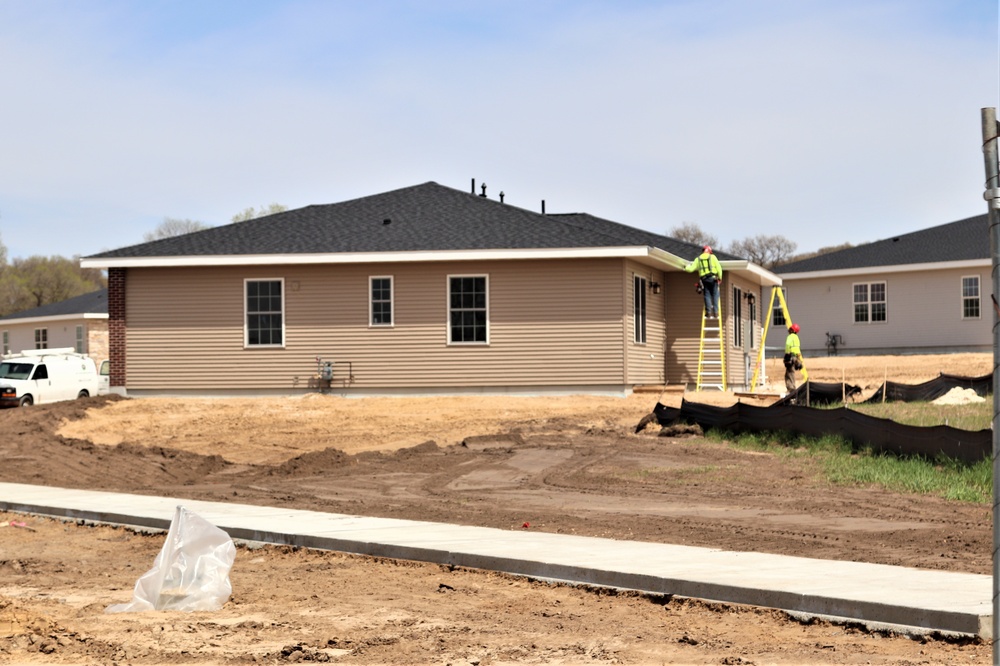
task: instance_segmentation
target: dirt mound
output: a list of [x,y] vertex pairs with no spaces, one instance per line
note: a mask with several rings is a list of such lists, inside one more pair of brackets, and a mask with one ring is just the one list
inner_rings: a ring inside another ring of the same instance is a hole
[[[0,412],[0,480],[6,481],[515,529],[667,543],[991,574],[992,520],[989,506],[826,482],[818,460],[802,452],[743,451],[682,431],[634,430],[659,400],[679,407],[682,392],[617,397],[344,399],[318,395],[298,400],[97,398]],[[988,663],[990,646],[977,641],[912,640],[819,622],[803,625],[780,613],[646,595],[616,595],[440,566],[280,548],[240,549],[233,571],[234,596],[221,612],[213,614],[150,613],[110,618],[103,608],[127,601],[137,576],[150,567],[163,539],[106,527],[87,527],[29,517],[27,528],[0,526],[0,661],[55,664],[124,663],[275,663],[296,660],[364,664],[459,663],[737,663],[812,664]],[[873,381],[923,382],[941,372],[971,376],[989,372],[989,358],[936,357],[933,372],[922,360],[915,372],[885,372],[904,359],[855,359]],[[811,376],[820,381],[839,381],[844,357],[828,368],[807,358]],[[688,395],[733,404],[733,393]],[[866,377],[846,372],[851,383],[867,383]]]

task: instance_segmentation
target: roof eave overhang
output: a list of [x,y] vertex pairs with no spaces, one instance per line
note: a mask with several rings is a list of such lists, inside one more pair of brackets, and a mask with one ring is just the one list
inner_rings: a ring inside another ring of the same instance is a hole
[[72,314],[55,315],[31,317],[13,317],[0,319],[0,327],[15,324],[25,324],[48,323],[74,320],[97,319],[109,319],[108,313],[78,313]]
[[498,249],[476,250],[336,253],[235,255],[191,255],[167,257],[85,257],[80,260],[81,267],[102,269],[113,268],[246,266],[382,263],[409,263],[504,260],[548,259],[625,258],[643,259],[648,263],[663,264],[670,268],[685,264],[679,257],[655,248],[644,246],[619,246],[614,247],[542,249]]
[[[332,264],[449,262],[460,261],[614,258],[630,258],[662,270],[682,270],[690,262],[678,256],[658,248],[647,246],[617,246],[612,247],[543,249],[495,249],[485,250],[340,253],[237,255],[190,255],[170,257],[85,257],[80,260],[81,267],[102,269],[115,268],[253,266]],[[754,275],[761,284],[770,285],[781,284],[781,278],[763,268],[744,260],[721,261],[724,270],[744,272]]]
[[991,267],[993,261],[988,258],[942,262],[934,262],[880,266],[872,266],[843,269],[782,273],[781,278],[787,281],[793,280],[847,277],[876,274],[880,275],[896,273],[978,268]]

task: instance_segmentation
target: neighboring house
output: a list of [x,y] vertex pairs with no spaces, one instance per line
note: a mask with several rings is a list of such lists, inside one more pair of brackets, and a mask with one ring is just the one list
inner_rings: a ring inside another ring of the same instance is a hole
[[[802,329],[799,334],[804,355],[827,354],[827,334],[841,336],[838,354],[932,353],[963,351],[988,351],[992,349],[991,259],[987,218],[985,214],[788,264],[774,269],[782,278],[790,316]],[[782,348],[787,332],[780,312],[773,312],[767,342],[768,347]]]
[[19,353],[23,350],[72,347],[79,353],[87,354],[99,362],[108,358],[108,289],[100,290],[68,299],[63,301],[0,317],[0,334],[2,338],[2,351],[3,355]]
[[[627,393],[637,386],[695,382],[701,310],[695,275],[681,271],[701,247],[588,215],[536,213],[485,197],[429,183],[334,204],[317,205],[84,257],[83,267],[108,269],[112,390],[133,395],[178,394],[284,395],[327,388],[343,395],[495,393]],[[747,362],[761,343],[757,306],[762,287],[781,282],[774,274],[746,261],[720,253],[726,276],[723,302],[729,334],[729,384],[747,384]]]

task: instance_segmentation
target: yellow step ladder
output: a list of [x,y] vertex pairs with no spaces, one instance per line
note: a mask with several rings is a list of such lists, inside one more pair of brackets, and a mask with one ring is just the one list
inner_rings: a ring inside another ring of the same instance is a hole
[[726,391],[725,346],[724,339],[724,327],[722,318],[707,319],[707,310],[703,310],[701,325],[696,391],[701,391],[705,389],[717,389],[721,391]]

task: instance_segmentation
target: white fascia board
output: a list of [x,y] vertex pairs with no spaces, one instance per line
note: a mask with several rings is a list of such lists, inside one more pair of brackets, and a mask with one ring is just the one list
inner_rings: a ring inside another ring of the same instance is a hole
[[892,273],[914,272],[991,267],[992,259],[979,259],[943,262],[934,262],[885,266],[873,266],[856,268],[794,273],[782,273],[781,278],[787,281],[805,279],[816,279]]
[[655,253],[670,254],[645,246],[623,246],[617,247],[555,249],[506,249],[412,252],[298,254],[266,255],[228,255],[157,257],[83,258],[79,262],[82,268],[104,268],[181,267],[289,265],[318,264],[399,263],[462,261],[594,258],[633,257],[653,257]]
[[10,325],[15,325],[58,322],[63,321],[86,319],[108,319],[108,314],[98,313],[77,313],[79,314],[58,315],[34,317],[20,318],[13,317],[9,319],[0,320],[0,328]]
[[729,271],[745,271],[757,277],[761,286],[778,286],[782,285],[782,278],[774,273],[758,265],[746,260],[727,260],[719,262],[724,272]]

